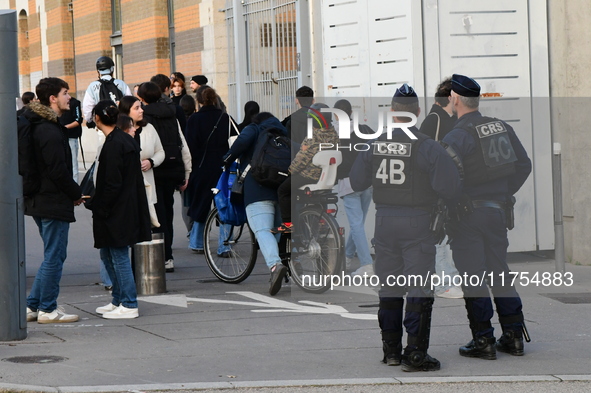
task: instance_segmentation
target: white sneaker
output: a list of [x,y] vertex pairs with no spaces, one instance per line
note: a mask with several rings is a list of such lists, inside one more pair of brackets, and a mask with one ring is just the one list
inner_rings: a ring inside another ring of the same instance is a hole
[[372,263],[367,265],[364,265],[358,268],[358,269],[351,273],[351,276],[363,276],[365,272],[368,276],[372,276],[375,274],[374,271]]
[[96,308],[95,312],[98,314],[102,314],[101,315],[107,312],[109,312],[114,310],[118,307],[111,303],[101,307]]
[[38,316],[37,321],[39,324],[62,323],[67,323],[76,322],[79,320],[79,316],[74,314],[66,314],[62,307],[58,306],[59,307],[49,313],[38,310]]
[[168,259],[170,260],[165,261],[165,271],[168,272],[174,272],[174,260],[172,259]]
[[131,319],[139,317],[139,308],[127,308],[121,304],[113,310],[108,312],[105,312],[102,316],[107,319]]
[[27,322],[30,322],[37,321],[38,317],[38,311],[34,311],[27,307]]
[[443,298],[455,299],[459,299],[463,298],[463,292],[461,288],[462,287],[460,287],[454,286],[450,287],[446,290],[442,292],[438,293],[436,293],[436,296]]

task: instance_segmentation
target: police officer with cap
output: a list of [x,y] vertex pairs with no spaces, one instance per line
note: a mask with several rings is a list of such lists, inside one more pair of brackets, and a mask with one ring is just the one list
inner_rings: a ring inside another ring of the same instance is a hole
[[[453,74],[451,98],[454,113],[459,117],[454,128],[443,140],[463,170],[463,196],[458,204],[455,216],[457,220],[450,228],[451,246],[457,268],[462,275],[482,277],[491,273],[493,278],[488,283],[492,292],[503,333],[496,345],[491,324],[493,309],[486,281],[475,285],[463,282],[465,304],[473,339],[459,349],[460,355],[491,360],[496,359],[496,350],[519,356],[523,355],[523,337],[524,329],[521,299],[511,283],[506,258],[508,243],[506,230],[512,228],[513,195],[520,189],[530,174],[532,167],[526,152],[511,126],[501,120],[484,116],[479,111],[480,85],[468,76]],[[501,285],[501,276],[505,277],[504,286]]]
[[[382,362],[392,366],[402,365],[403,372],[440,370],[440,362],[428,355],[433,295],[433,291],[429,283],[435,268],[435,237],[430,228],[431,216],[439,196],[450,199],[456,196],[460,189],[460,178],[456,165],[440,144],[421,133],[414,126],[407,129],[418,138],[414,140],[400,128],[395,128],[389,140],[387,134],[383,134],[372,143],[372,149],[359,154],[350,172],[351,187],[356,191],[361,191],[373,185],[373,199],[376,206],[375,247],[376,251],[375,272],[381,282],[378,317],[382,337],[384,357]],[[412,87],[405,84],[396,91],[391,103],[392,112],[409,112],[418,117],[420,111],[418,98]],[[407,333],[407,345],[402,352],[403,321]],[[393,117],[396,123],[408,123],[410,119],[406,117]],[[411,275],[422,276],[422,281],[413,282],[406,279]],[[403,320],[404,298],[406,293],[406,312]]]

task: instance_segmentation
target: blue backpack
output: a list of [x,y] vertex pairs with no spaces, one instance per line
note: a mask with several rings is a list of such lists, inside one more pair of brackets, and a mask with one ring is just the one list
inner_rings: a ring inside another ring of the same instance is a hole
[[229,168],[224,170],[221,175],[216,187],[219,191],[214,196],[214,202],[218,210],[219,218],[222,223],[235,226],[239,226],[243,224],[247,221],[245,209],[244,205],[233,204],[230,197],[233,183],[237,180],[237,169],[238,165],[235,161]]

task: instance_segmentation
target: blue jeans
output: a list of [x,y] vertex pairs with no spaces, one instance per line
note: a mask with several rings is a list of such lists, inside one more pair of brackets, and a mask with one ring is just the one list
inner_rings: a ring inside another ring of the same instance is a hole
[[278,201],[267,200],[252,203],[246,206],[246,212],[249,225],[251,229],[254,233],[266,263],[269,268],[273,267],[276,263],[281,263],[278,244],[279,234],[275,234],[271,233],[271,229],[276,228],[281,224],[281,217]]
[[346,243],[345,251],[347,258],[353,258],[356,252],[362,266],[369,265],[373,263],[365,231],[365,222],[370,203],[372,199],[372,187],[362,191],[354,192],[342,197],[349,224],[350,230]]
[[27,305],[30,309],[51,312],[57,308],[57,300],[59,293],[59,284],[61,279],[63,266],[65,260],[67,256],[67,251],[68,235],[70,223],[58,220],[33,217],[38,227],[44,246],[44,259],[36,275],[29,295],[27,299]]
[[201,222],[193,221],[189,237],[189,248],[196,250],[203,250],[204,248],[203,242],[205,223]]
[[129,253],[130,247],[126,246],[124,247],[106,247],[100,249],[100,255],[101,259],[104,263],[113,285],[112,292],[112,304],[117,305],[121,304],[127,308],[138,308],[136,287],[131,265]]
[[102,284],[106,287],[112,286],[112,282],[107,271],[105,264],[105,263],[101,258],[100,267],[100,276]]
[[79,169],[78,164],[78,160],[79,142],[78,138],[69,138],[69,143],[71,151],[72,156],[72,160],[73,176],[74,181],[78,183]]
[[[204,233],[205,223],[193,221],[192,227],[189,236],[189,248],[195,250],[203,250],[204,248],[203,242],[204,238]],[[224,224],[219,227],[220,232],[218,240],[218,246],[217,253],[220,254],[223,252],[230,251],[231,247],[223,244],[226,239],[227,238],[232,227],[231,225]]]

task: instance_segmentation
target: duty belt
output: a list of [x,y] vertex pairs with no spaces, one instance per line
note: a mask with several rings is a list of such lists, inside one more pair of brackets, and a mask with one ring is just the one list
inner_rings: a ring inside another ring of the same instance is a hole
[[494,208],[502,210],[505,210],[506,206],[506,204],[502,202],[490,200],[472,200],[472,204],[474,208]]

